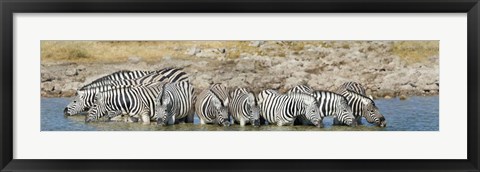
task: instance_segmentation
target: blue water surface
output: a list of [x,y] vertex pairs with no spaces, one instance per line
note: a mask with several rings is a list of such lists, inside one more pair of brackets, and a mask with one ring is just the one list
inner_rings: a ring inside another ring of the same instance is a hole
[[70,98],[41,98],[41,130],[44,131],[439,131],[439,96],[416,96],[402,101],[397,98],[391,99],[377,99],[375,102],[380,111],[385,117],[387,121],[387,127],[381,128],[369,124],[363,119],[364,125],[356,127],[338,126],[333,126],[331,117],[324,120],[325,128],[318,128],[311,126],[285,126],[279,127],[274,125],[257,127],[233,125],[229,127],[222,127],[215,125],[198,125],[199,121],[196,116],[193,124],[181,124],[169,126],[145,125],[138,123],[108,122],[103,122],[85,123],[83,115],[64,117],[63,110],[70,101]]

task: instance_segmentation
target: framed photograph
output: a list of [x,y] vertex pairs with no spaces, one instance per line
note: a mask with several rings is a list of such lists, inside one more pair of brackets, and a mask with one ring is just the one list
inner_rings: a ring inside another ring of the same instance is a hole
[[323,171],[426,171],[479,171],[478,126],[479,7],[478,0],[462,1],[340,1],[336,2],[319,0],[305,1],[184,1],[55,1],[42,0],[38,1],[1,1],[2,70],[1,79],[1,171],[43,171],[66,170],[93,171]]

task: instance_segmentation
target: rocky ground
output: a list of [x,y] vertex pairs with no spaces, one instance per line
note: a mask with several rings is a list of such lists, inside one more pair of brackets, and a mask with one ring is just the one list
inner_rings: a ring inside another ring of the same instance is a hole
[[299,84],[307,84],[315,89],[332,90],[348,81],[355,81],[363,84],[367,89],[367,93],[375,97],[390,98],[398,96],[402,98],[414,95],[437,95],[439,91],[439,59],[438,54],[413,62],[392,53],[392,41],[358,41],[345,43],[345,41],[332,41],[327,44],[313,45],[306,44],[300,48],[284,48],[289,46],[283,41],[252,41],[248,46],[257,47],[260,53],[242,53],[236,58],[228,58],[227,55],[231,49],[218,48],[206,49],[194,47],[188,47],[182,51],[187,57],[178,58],[167,56],[161,57],[155,62],[143,60],[142,57],[134,56],[129,57],[127,62],[101,63],[50,62],[46,63],[42,62],[41,71],[41,95],[45,97],[69,97],[75,95],[75,90],[97,78],[119,70],[156,70],[166,67],[182,67],[190,75],[190,79],[197,90],[205,89],[212,83],[224,83],[231,87],[247,87],[257,92],[268,88],[277,89],[283,92]]

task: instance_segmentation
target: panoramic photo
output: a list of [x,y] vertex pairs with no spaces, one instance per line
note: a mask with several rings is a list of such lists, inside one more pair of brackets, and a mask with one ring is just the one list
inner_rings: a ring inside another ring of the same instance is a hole
[[439,41],[432,40],[418,41],[335,41],[331,40],[307,41],[258,40],[246,41],[96,41],[76,40],[68,41],[42,40],[41,45],[41,131],[319,131],[439,131]]

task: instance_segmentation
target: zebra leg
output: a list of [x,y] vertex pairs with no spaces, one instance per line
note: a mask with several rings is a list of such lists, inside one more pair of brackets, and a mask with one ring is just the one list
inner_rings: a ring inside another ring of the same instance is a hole
[[[246,123],[245,119],[240,119],[240,126],[243,126],[241,127],[245,126]],[[234,121],[235,121],[235,120],[234,119]]]
[[205,124],[207,123],[201,118],[200,119],[200,124],[204,125]]
[[147,125],[151,124],[150,123],[150,116],[148,112],[142,112],[144,113],[140,114],[140,117],[142,121],[142,124]]
[[173,114],[168,120],[167,124],[169,125],[173,125],[175,122],[175,117]]

